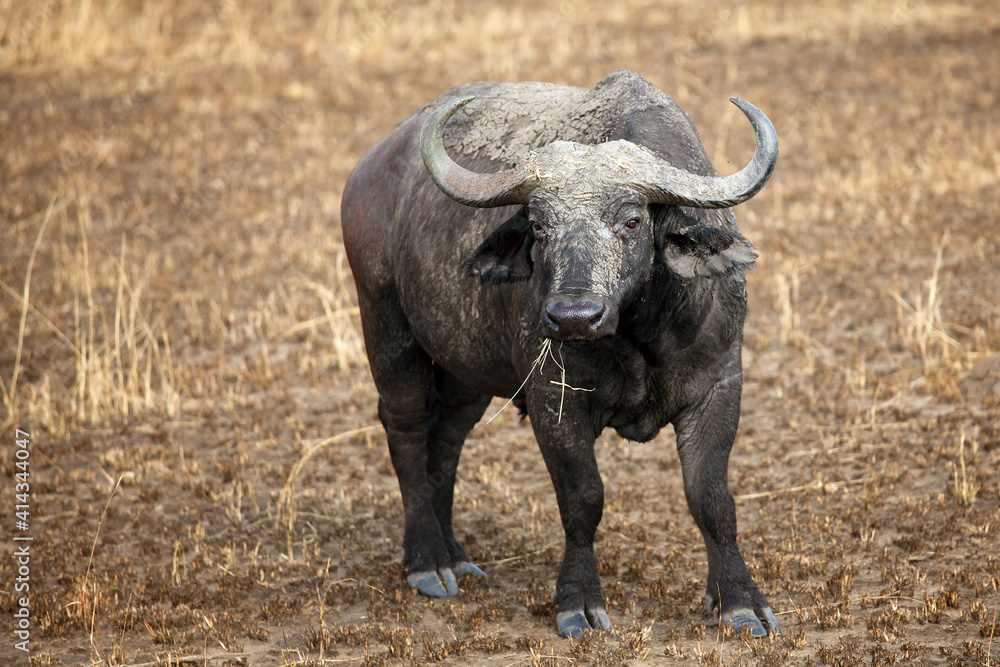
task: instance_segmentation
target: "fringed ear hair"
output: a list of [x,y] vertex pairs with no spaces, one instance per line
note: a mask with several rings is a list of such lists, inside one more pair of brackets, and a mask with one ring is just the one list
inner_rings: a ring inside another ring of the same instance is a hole
[[710,226],[684,214],[675,207],[663,207],[669,210],[656,213],[656,244],[659,256],[671,271],[684,278],[703,277],[725,274],[733,270],[747,268],[753,265],[758,255],[752,244],[737,232]]

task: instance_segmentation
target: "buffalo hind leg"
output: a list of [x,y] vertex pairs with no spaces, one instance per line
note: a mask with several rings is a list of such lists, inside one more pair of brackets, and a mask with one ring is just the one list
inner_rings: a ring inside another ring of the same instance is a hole
[[383,299],[373,300],[359,287],[359,300],[366,346],[372,373],[379,395],[378,414],[385,429],[392,464],[397,476],[403,503],[405,519],[402,562],[408,572],[408,582],[422,594],[433,597],[457,594],[458,588],[453,569],[453,558],[431,501],[435,490],[428,478],[428,468],[431,457],[428,450],[428,397],[431,391],[433,362],[412,335],[402,311]]
[[[427,474],[431,504],[441,529],[453,563],[453,575],[460,576],[467,574],[485,576],[484,572],[471,561],[465,550],[453,535],[452,516],[455,479],[461,450],[467,436],[482,416],[492,397],[476,392],[436,364],[434,370],[433,388],[428,398],[428,453]],[[434,572],[426,572],[424,576],[433,576]]]
[[759,591],[748,570],[736,543],[737,525],[734,500],[727,486],[728,460],[738,427],[742,381],[738,372],[716,384],[702,403],[685,412],[675,423],[677,446],[682,467],[685,494],[691,513],[703,536],[706,545],[709,571],[706,598],[706,611],[710,613],[718,607],[722,622],[737,631],[746,626],[757,637],[780,632],[778,623],[767,601]]

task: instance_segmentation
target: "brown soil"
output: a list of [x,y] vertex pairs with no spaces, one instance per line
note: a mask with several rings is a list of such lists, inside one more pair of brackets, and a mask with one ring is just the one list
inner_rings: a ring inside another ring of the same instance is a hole
[[[30,535],[31,664],[392,665],[432,662],[451,665],[694,664],[784,665],[997,664],[1000,660],[1000,363],[1000,22],[993,2],[829,2],[583,3],[380,2],[74,2],[0,3],[0,341],[0,394],[4,401],[0,513],[6,555]],[[752,153],[752,135],[728,96],[750,99],[774,120],[782,145],[778,171],[760,195],[737,210],[743,231],[762,255],[750,279],[743,419],[730,470],[746,560],[785,630],[780,638],[757,641],[722,631],[702,610],[706,552],[685,506],[672,432],[640,445],[606,432],[597,445],[608,498],[596,549],[615,631],[572,641],[557,637],[549,596],[561,555],[561,531],[550,485],[529,428],[510,411],[472,432],[458,473],[456,531],[489,579],[463,581],[459,597],[430,601],[407,589],[400,565],[401,504],[380,428],[339,228],[340,192],[352,165],[401,118],[451,85],[474,80],[541,80],[588,86],[619,67],[639,70],[689,111],[720,173],[733,173]],[[25,665],[28,655],[14,647],[16,559],[0,557],[0,663]],[[29,531],[16,531],[17,427],[31,434]]]

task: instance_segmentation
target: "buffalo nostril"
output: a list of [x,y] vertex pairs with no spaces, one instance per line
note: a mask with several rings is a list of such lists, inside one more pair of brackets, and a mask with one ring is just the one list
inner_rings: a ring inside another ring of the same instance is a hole
[[571,336],[585,336],[598,328],[602,321],[605,313],[605,305],[589,301],[570,302],[564,301],[555,301],[547,304],[545,310],[547,322],[553,330]]

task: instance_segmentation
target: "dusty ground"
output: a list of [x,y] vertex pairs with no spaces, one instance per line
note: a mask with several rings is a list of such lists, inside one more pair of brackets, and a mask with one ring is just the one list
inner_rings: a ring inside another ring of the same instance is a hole
[[[0,392],[4,401],[0,514],[6,555],[30,535],[31,664],[396,665],[638,664],[995,665],[1000,661],[1000,360],[1000,23],[993,0],[872,2],[708,1],[696,9],[676,2],[583,3],[379,2],[0,2]],[[786,630],[781,639],[756,641],[724,634],[701,610],[705,550],[686,509],[671,432],[641,446],[606,433],[598,450],[609,498],[597,550],[615,632],[572,642],[557,637],[548,598],[562,551],[554,498],[528,426],[509,413],[473,431],[460,467],[456,527],[472,555],[492,576],[464,582],[460,597],[429,602],[408,591],[398,564],[402,512],[375,408],[338,221],[342,185],[355,161],[402,117],[449,86],[466,81],[536,79],[588,86],[618,68],[636,68],[688,109],[721,173],[741,167],[752,150],[752,134],[726,98],[737,94],[763,108],[778,126],[782,155],[772,183],[736,213],[762,257],[751,277],[743,419],[730,474],[746,559]],[[12,635],[17,562],[0,558],[0,663],[25,664]],[[15,530],[15,474],[30,471],[29,530]],[[31,434],[30,464],[18,469],[16,427]]]

